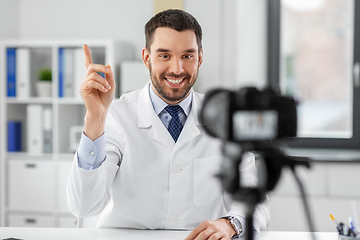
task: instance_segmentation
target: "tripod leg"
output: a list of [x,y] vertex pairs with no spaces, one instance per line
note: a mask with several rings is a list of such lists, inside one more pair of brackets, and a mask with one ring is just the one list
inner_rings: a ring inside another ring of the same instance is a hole
[[246,240],[253,240],[254,235],[253,228],[253,213],[248,213],[246,216],[246,220],[245,218],[246,224],[245,234],[246,236]]

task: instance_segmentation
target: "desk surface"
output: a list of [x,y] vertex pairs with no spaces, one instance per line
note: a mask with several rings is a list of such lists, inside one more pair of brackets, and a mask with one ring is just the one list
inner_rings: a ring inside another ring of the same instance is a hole
[[[175,231],[153,230],[141,230],[119,229],[91,229],[57,228],[6,228],[2,227],[0,230],[0,240],[8,238],[16,238],[26,240],[62,240],[66,239],[77,240],[133,240],[139,239],[154,240],[183,240],[189,233],[189,231]],[[311,240],[311,236],[310,233],[304,232],[287,232],[265,231],[255,236],[255,240]],[[316,240],[338,240],[338,235],[334,232],[323,232],[321,233],[315,233],[316,237]]]

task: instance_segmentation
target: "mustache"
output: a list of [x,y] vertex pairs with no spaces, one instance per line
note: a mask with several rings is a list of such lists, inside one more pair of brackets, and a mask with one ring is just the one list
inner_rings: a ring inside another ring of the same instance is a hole
[[164,74],[166,73],[163,73],[159,76],[162,78],[170,78],[168,77],[175,78],[187,78],[185,77],[189,78],[191,77],[190,74],[185,73],[181,74],[168,73]]

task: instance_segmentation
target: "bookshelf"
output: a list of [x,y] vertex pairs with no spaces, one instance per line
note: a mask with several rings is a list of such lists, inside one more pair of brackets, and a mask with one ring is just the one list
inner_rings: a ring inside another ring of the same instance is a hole
[[[77,94],[79,81],[85,74],[85,66],[81,59],[81,50],[84,43],[88,44],[92,53],[94,63],[103,64],[108,64],[112,66],[117,84],[119,86],[118,68],[120,63],[118,46],[114,40],[104,39],[91,40],[87,39],[65,40],[8,39],[0,43],[0,121],[0,159],[0,227],[76,227],[76,219],[67,208],[65,188],[68,174],[74,154],[74,146],[69,144],[74,140],[73,131],[83,125],[85,110],[82,100]],[[39,96],[36,86],[39,71],[43,68],[48,68],[52,69],[51,96]],[[9,96],[8,87],[9,75],[11,62],[8,61],[10,49],[18,54],[13,62],[17,68],[15,72],[18,81],[25,81],[21,86],[19,82],[15,83],[16,96]],[[20,122],[21,128],[21,139],[8,139],[9,136],[15,136],[14,131],[8,136],[8,124],[10,122]],[[20,151],[8,151],[8,145],[15,143],[21,146]],[[19,64],[18,59],[23,57],[19,52],[25,52],[25,58]],[[119,97],[120,90],[114,96]],[[42,142],[41,147],[35,144]],[[70,88],[65,85],[70,83]]]

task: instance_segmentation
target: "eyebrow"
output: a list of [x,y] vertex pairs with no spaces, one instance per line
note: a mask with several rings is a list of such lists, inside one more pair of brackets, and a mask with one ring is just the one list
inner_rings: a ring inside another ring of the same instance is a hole
[[[155,52],[171,52],[169,49],[159,48],[155,50],[157,51]],[[182,52],[186,53],[192,53],[196,52],[196,49],[192,48],[191,49],[187,49]]]
[[193,53],[197,51],[196,49],[192,48],[190,49],[188,49],[183,52],[189,53]]
[[170,50],[162,48],[158,48],[157,50],[156,48],[156,52],[170,52]]

